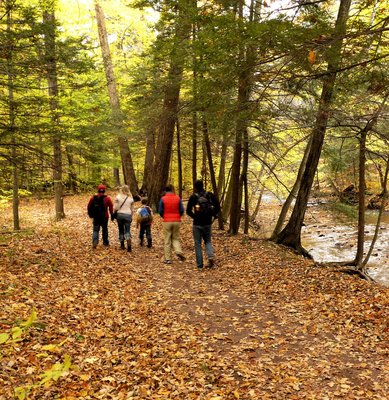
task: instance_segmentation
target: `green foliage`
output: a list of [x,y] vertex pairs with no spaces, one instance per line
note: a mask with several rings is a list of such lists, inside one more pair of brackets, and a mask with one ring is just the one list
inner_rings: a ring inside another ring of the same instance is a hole
[[351,205],[346,204],[341,202],[335,202],[330,204],[330,207],[333,212],[337,213],[340,218],[345,216],[347,219],[353,221],[351,222],[356,222],[358,217],[358,211],[356,207]]
[[22,336],[33,326],[37,319],[37,314],[35,310],[33,310],[30,315],[28,319],[19,323],[19,325],[12,327],[9,332],[0,333],[0,344],[4,345],[6,344],[13,345],[22,340]]
[[[18,387],[15,388],[15,396],[20,400],[28,399],[30,394],[36,389],[42,387],[48,387],[59,379],[72,368],[71,357],[65,353],[63,362],[54,364],[48,369],[38,376],[40,379],[37,383]],[[15,345],[24,339],[23,337],[29,329],[35,326],[41,326],[37,321],[37,314],[34,309],[27,320],[21,321],[18,325],[11,328],[9,332],[0,332],[0,345],[11,347],[8,351],[12,352]],[[42,346],[42,350],[56,353],[60,350],[58,349],[68,340],[66,339],[58,344],[50,344]]]

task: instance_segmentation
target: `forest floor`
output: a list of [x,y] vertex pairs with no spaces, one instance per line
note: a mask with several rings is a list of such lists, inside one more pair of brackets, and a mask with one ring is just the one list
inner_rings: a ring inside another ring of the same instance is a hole
[[109,223],[111,247],[93,250],[91,244],[91,223],[86,214],[87,196],[65,197],[66,220],[53,222],[53,200],[24,201],[21,206],[21,224],[25,229],[17,234],[12,233],[11,209],[2,210],[0,218],[1,235],[0,248],[0,399],[24,398],[35,399],[287,399],[389,399],[389,330],[388,323],[389,289],[330,268],[317,268],[313,263],[271,243],[241,235],[234,237],[215,229],[213,241],[217,258],[215,268],[198,271],[195,266],[190,220],[185,216],[181,230],[186,262],[175,260],[171,266],[162,263],[163,250],[160,218],[156,217],[153,226],[153,248],[139,247],[136,240],[137,232],[133,225],[133,253],[119,250],[116,225]]

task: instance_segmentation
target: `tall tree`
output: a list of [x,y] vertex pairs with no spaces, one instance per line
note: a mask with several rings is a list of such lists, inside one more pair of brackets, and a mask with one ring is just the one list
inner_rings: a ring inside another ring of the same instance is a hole
[[15,127],[15,113],[14,86],[14,79],[13,56],[12,51],[13,47],[12,30],[12,18],[11,14],[12,10],[12,5],[10,0],[6,0],[7,29],[7,34],[6,53],[7,67],[8,89],[9,117],[9,130],[11,137],[12,154],[13,184],[13,224],[14,230],[20,230],[19,207],[19,178],[16,145],[17,147]]
[[45,27],[45,52],[46,70],[48,86],[49,101],[51,113],[51,126],[53,146],[53,175],[55,202],[55,215],[57,222],[65,217],[64,208],[62,174],[63,170],[62,153],[62,147],[61,128],[59,114],[59,96],[56,57],[57,59],[56,42],[56,23],[54,9],[54,1],[50,1],[45,7],[43,13],[43,23]]
[[[229,233],[233,234],[237,234],[239,229],[241,214],[241,206],[243,189],[243,184],[247,182],[248,154],[248,128],[250,117],[250,99],[253,87],[253,82],[257,50],[257,44],[253,43],[246,44],[242,43],[239,52],[239,59],[243,61],[240,66],[238,81],[237,112],[237,119],[235,131],[235,138],[233,162],[230,185],[235,190],[232,190]],[[259,20],[262,0],[252,0],[250,10],[250,23],[255,23]],[[239,20],[243,20],[244,16],[243,9],[244,2],[239,0]],[[242,151],[244,155],[244,162],[242,171],[241,172]],[[246,213],[246,221],[248,221],[249,210],[247,208]]]
[[125,183],[129,186],[132,193],[134,194],[138,192],[138,185],[133,164],[131,153],[129,148],[127,135],[120,106],[119,94],[118,91],[112,63],[111,54],[109,46],[104,13],[97,0],[95,0],[95,8],[97,25],[105,72],[108,92],[111,107],[113,124],[118,133],[117,135],[122,163],[122,167]]
[[346,32],[346,25],[351,4],[351,0],[341,0],[337,18],[332,39],[333,43],[330,47],[327,71],[324,80],[315,123],[312,134],[312,141],[306,167],[304,171],[301,184],[297,196],[295,205],[290,218],[287,224],[281,232],[275,238],[276,242],[292,248],[304,255],[309,256],[309,253],[301,246],[301,231],[304,219],[310,192],[313,184],[325,136],[336,79],[341,61],[343,39]]
[[170,55],[169,65],[164,92],[164,98],[162,111],[158,126],[158,133],[154,163],[153,174],[153,181],[149,197],[151,205],[157,205],[160,196],[166,184],[168,179],[175,124],[177,117],[179,98],[187,49],[187,45],[191,30],[191,16],[193,12],[193,2],[190,0],[179,0],[175,6],[177,14],[174,23],[174,34],[173,43]]

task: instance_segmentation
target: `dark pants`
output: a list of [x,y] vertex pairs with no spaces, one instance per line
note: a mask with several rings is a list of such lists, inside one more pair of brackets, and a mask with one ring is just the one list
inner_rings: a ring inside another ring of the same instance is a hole
[[193,235],[195,247],[196,265],[199,267],[203,266],[202,240],[203,242],[204,240],[205,250],[207,254],[208,260],[213,259],[214,255],[213,248],[211,240],[212,232],[212,225],[203,226],[197,225],[193,225]]
[[103,244],[105,245],[109,245],[108,232],[108,219],[99,220],[95,219],[93,221],[93,233],[92,238],[93,242],[97,242],[98,244],[99,238],[100,226],[102,229],[102,236]]
[[151,236],[151,226],[150,224],[146,225],[140,224],[139,239],[142,240],[143,240],[145,234],[148,242],[149,241],[150,241],[152,237]]

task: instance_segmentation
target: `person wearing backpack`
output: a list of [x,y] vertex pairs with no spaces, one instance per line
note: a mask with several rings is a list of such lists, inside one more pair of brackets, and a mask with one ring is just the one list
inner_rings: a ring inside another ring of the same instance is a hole
[[143,198],[141,201],[142,206],[137,210],[137,228],[139,228],[139,237],[140,243],[139,241],[140,246],[143,246],[144,240],[144,236],[146,236],[147,242],[147,247],[151,249],[152,245],[151,226],[153,218],[153,214],[151,208],[147,204],[147,198]]
[[[114,202],[114,212],[116,213],[118,225],[120,248],[125,250],[125,240],[127,243],[127,251],[130,252],[132,251],[131,240],[131,225],[133,216],[134,206],[134,200],[128,185],[123,185],[119,190],[119,192]],[[112,215],[111,218],[113,220]]]
[[196,265],[200,270],[204,266],[203,262],[202,241],[204,241],[205,249],[208,260],[208,267],[214,267],[214,253],[212,243],[212,224],[220,211],[220,204],[214,195],[210,192],[205,192],[202,180],[197,180],[194,185],[194,192],[191,196],[188,201],[186,212],[193,220],[193,236],[195,249]]
[[94,249],[97,247],[99,241],[99,237],[100,227],[102,230],[102,238],[104,246],[109,246],[108,230],[109,212],[112,217],[113,211],[113,205],[112,201],[110,197],[105,195],[106,188],[103,184],[99,184],[97,188],[97,195],[92,196],[88,202],[87,209],[89,217],[93,219],[93,224],[92,245]]
[[181,198],[175,194],[173,185],[167,185],[165,190],[166,194],[160,199],[158,212],[163,219],[164,249],[165,264],[172,264],[172,249],[181,261],[185,261],[185,257],[182,252],[180,240],[180,234],[181,218],[185,211]]

